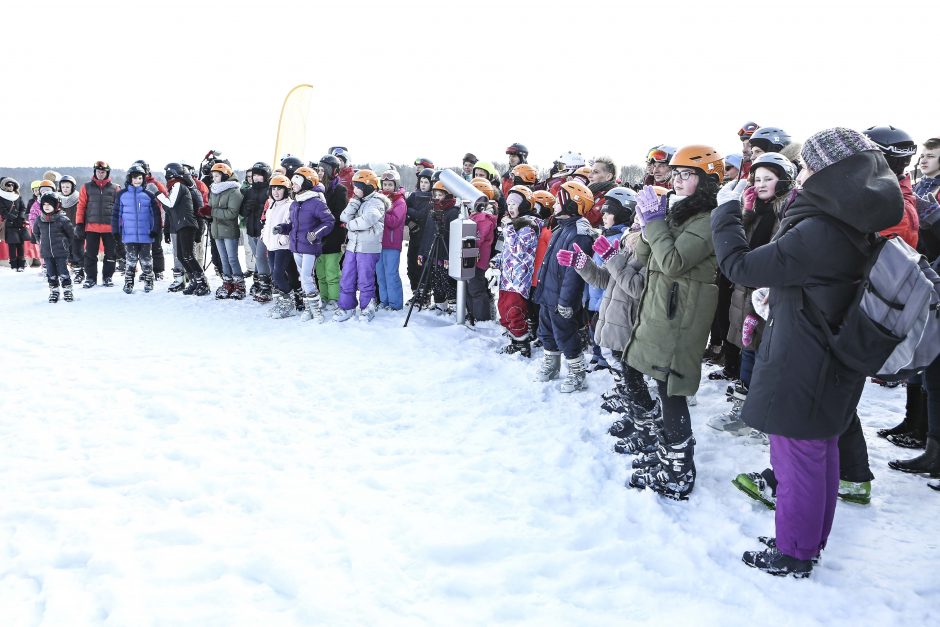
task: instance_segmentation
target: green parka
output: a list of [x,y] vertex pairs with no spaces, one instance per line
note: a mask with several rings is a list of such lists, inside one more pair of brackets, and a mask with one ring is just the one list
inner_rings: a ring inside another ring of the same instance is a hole
[[667,393],[671,396],[690,396],[696,393],[700,383],[702,357],[717,305],[716,262],[711,232],[710,213],[702,211],[677,226],[669,218],[652,222],[646,226],[645,241],[641,239],[636,246],[636,257],[646,263],[648,275],[638,310],[638,319],[626,349],[625,359],[630,366],[656,379],[667,383]]
[[219,183],[213,183],[210,187],[209,203],[211,208],[212,223],[210,229],[211,236],[215,239],[240,239],[240,231],[238,221],[243,197],[237,181],[227,181]]

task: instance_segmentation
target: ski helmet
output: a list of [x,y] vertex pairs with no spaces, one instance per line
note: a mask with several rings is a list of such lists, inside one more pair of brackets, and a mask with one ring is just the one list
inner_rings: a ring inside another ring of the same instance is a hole
[[562,205],[562,211],[568,213],[577,213],[577,215],[583,216],[587,214],[593,206],[594,202],[593,194],[586,185],[578,181],[573,180],[562,183],[558,193],[558,199]]
[[145,177],[151,174],[151,170],[149,164],[144,160],[137,160],[131,165],[138,165],[142,167],[144,171]]
[[263,176],[266,182],[270,178],[272,172],[271,168],[268,164],[259,161],[253,164],[246,174],[251,175],[255,174],[259,174]]
[[210,172],[220,172],[223,176],[222,180],[227,181],[233,176],[234,172],[230,165],[223,162],[218,162],[211,167]]
[[890,126],[876,126],[866,129],[864,133],[882,152],[889,166],[897,176],[903,176],[905,169],[909,166],[914,155],[917,151],[917,145],[908,133],[896,127]]
[[477,177],[470,180],[471,185],[486,196],[489,200],[493,200],[495,197],[495,191],[491,183],[486,179],[481,177]]
[[391,167],[381,174],[381,181],[392,181],[394,184],[394,189],[397,191],[401,186],[401,178],[400,174],[397,170]]
[[605,199],[604,207],[606,208],[609,203],[613,202],[632,212],[635,208],[637,204],[637,194],[634,190],[622,186],[618,186],[608,191],[605,195]]
[[519,211],[520,215],[525,214],[530,212],[532,208],[533,194],[530,188],[524,185],[516,185],[508,190],[507,197],[507,204],[512,194],[519,194],[522,198],[522,202],[519,203]]
[[556,203],[556,198],[549,192],[545,190],[537,190],[532,193],[532,200],[531,200],[533,207],[539,215],[539,217],[546,218],[550,215]]
[[429,168],[434,169],[434,164],[430,159],[424,158],[417,158],[414,162],[414,166],[421,169],[425,168]]
[[518,155],[524,164],[526,161],[529,153],[527,147],[522,144],[517,142],[512,144],[506,149],[505,154],[510,155]]
[[146,180],[147,173],[144,167],[140,164],[135,163],[129,167],[126,173],[126,184],[129,185],[131,180],[134,176],[141,176]]
[[478,169],[483,170],[487,174],[486,178],[491,181],[499,179],[499,175],[496,169],[491,162],[479,161],[473,166],[474,171]]
[[434,176],[435,172],[432,168],[424,168],[417,173],[417,178],[426,178],[430,182],[434,180]]
[[578,168],[587,164],[584,158],[580,153],[568,151],[559,156],[556,160],[556,163],[561,165],[560,171],[574,172]]
[[54,192],[56,188],[55,184],[51,181],[47,180],[41,180],[38,186],[40,189],[44,188],[48,188]]
[[345,165],[349,165],[350,159],[348,151],[345,147],[341,147],[337,146],[330,149],[330,154],[342,160]]
[[307,166],[303,166],[296,169],[291,179],[297,176],[301,176],[304,180],[301,185],[301,190],[309,190],[320,183],[319,176],[315,170]]
[[687,167],[699,169],[703,174],[717,177],[716,182],[721,183],[724,175],[724,160],[717,150],[709,146],[703,145],[690,145],[677,150],[669,162],[670,168]]
[[751,121],[749,121],[744,123],[738,131],[738,135],[742,142],[750,139],[756,130],[760,128],[758,124]]
[[379,179],[373,171],[369,169],[360,169],[352,177],[353,186],[360,189],[363,193],[363,197],[369,196],[371,194],[380,187]]
[[325,155],[320,158],[318,165],[324,169],[324,176],[328,179],[334,178],[342,167],[339,160],[334,155]]
[[[45,213],[52,213],[57,210],[60,206],[60,201],[56,193],[46,193],[41,196],[40,203],[41,210]],[[45,210],[45,205],[50,205],[54,207],[53,211],[47,212]]]
[[751,146],[756,147],[765,152],[778,152],[791,143],[792,139],[790,135],[780,128],[774,127],[761,127],[752,134],[749,140]]
[[513,177],[514,183],[525,185],[534,185],[537,180],[537,172],[534,167],[526,163],[520,163],[511,170],[511,176]]
[[105,170],[110,176],[111,169],[110,165],[106,161],[98,160],[93,164],[93,170]]
[[69,175],[64,175],[59,181],[59,190],[61,193],[61,187],[63,183],[71,183],[73,193],[77,187],[77,182],[75,178]]
[[287,193],[291,188],[291,184],[290,180],[286,176],[278,174],[271,177],[271,178],[268,184],[269,186],[269,196],[270,194],[270,189],[275,187],[279,187],[285,189],[285,198]]
[[295,171],[299,168],[304,166],[302,159],[289,155],[282,159],[280,165],[284,168],[288,178],[292,177]]
[[759,167],[767,167],[774,170],[780,180],[795,180],[796,174],[796,166],[788,159],[779,153],[775,152],[769,152],[761,155],[753,162],[750,171],[753,172]]
[[586,165],[578,168],[570,175],[575,176],[582,180],[586,184],[590,184],[590,177],[592,173],[592,168]]
[[647,163],[655,162],[668,164],[677,151],[674,147],[666,145],[661,145],[651,148],[647,155]]
[[177,162],[172,162],[164,165],[164,176],[167,181],[174,179],[182,179],[191,175],[187,167]]

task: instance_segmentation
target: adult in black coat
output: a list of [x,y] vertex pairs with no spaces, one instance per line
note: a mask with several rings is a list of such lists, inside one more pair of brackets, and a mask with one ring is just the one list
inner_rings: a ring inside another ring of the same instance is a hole
[[20,196],[18,182],[11,178],[5,177],[0,180],[0,217],[3,221],[4,239],[9,249],[9,260],[12,269],[18,271],[25,269],[24,246],[29,237],[27,227],[28,211],[24,202]]
[[813,559],[825,545],[833,518],[839,481],[837,439],[849,426],[866,377],[847,368],[830,355],[823,331],[815,325],[805,302],[810,298],[834,331],[839,327],[862,277],[868,235],[898,224],[903,214],[903,200],[897,180],[878,149],[859,133],[837,127],[816,134],[803,145],[803,190],[790,206],[773,241],[750,251],[744,231],[740,199],[744,182],[726,185],[719,196],[719,206],[712,215],[713,242],[721,270],[733,283],[770,288],[770,312],[756,359],[749,395],[741,416],[748,425],[771,435],[771,461],[778,480],[775,548],[744,554],[746,564],[774,573],[809,573]]

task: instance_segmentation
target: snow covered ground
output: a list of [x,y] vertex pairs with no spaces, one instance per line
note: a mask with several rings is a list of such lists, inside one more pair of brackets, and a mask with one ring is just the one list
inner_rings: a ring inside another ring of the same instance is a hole
[[773,514],[739,493],[729,482],[736,473],[765,467],[767,450],[706,428],[704,420],[725,408],[723,384],[705,381],[693,410],[698,481],[692,500],[682,504],[623,488],[630,459],[611,452],[610,417],[599,409],[599,395],[611,385],[607,373],[590,374],[588,391],[570,396],[531,381],[537,361],[495,354],[503,340],[496,322],[465,329],[429,313],[417,313],[403,330],[404,313],[382,313],[372,322],[321,325],[265,318],[265,306],[169,294],[163,281],[152,294],[125,295],[119,287],[76,291],[76,303],[47,304],[47,288],[35,269],[19,274],[0,270],[0,312],[5,367],[0,383],[0,625],[629,625],[936,625],[940,619],[940,495],[926,488],[926,479],[889,471],[886,461],[909,454],[873,436],[876,428],[896,424],[903,411],[903,390],[868,386],[860,409],[877,478],[870,507],[839,503],[829,548],[809,581],[774,578],[743,566],[740,553],[758,546],[755,536],[773,533]]

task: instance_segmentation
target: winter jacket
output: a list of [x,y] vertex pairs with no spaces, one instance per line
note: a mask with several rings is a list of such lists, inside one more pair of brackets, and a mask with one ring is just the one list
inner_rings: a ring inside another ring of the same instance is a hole
[[403,194],[399,190],[388,196],[391,203],[390,208],[385,212],[384,225],[384,229],[382,241],[382,249],[392,249],[401,250],[403,241],[403,234],[407,211],[407,205]]
[[540,219],[533,216],[521,216],[503,227],[504,240],[503,249],[498,258],[500,271],[499,286],[500,291],[515,292],[527,299],[533,284],[532,279],[534,270],[535,254],[542,223]]
[[410,247],[419,247],[421,243],[424,228],[431,205],[431,196],[430,192],[415,191],[408,196],[406,202],[407,206],[406,221],[409,231],[409,235]]
[[[141,187],[131,186],[119,192],[112,213],[112,232],[118,234],[122,242],[126,244],[135,243],[153,243],[155,238],[159,238],[159,234],[162,228],[159,204],[152,193]],[[158,234],[151,238],[150,232]]]
[[188,187],[179,179],[168,180],[169,188],[168,194],[157,194],[157,201],[161,206],[165,213],[164,229],[166,233],[174,234],[185,228],[197,228],[194,206],[196,197],[193,193],[193,188]]
[[476,233],[477,245],[479,249],[479,256],[476,267],[484,271],[489,267],[496,228],[496,216],[490,213],[484,211],[475,213],[469,216],[469,219],[476,223]]
[[[587,308],[591,311],[599,311],[605,288],[606,282],[599,285],[588,282],[587,288],[588,296],[588,303]],[[602,234],[610,243],[616,247],[626,228],[626,224],[618,224],[609,229],[605,229]],[[594,263],[602,266],[603,262],[599,255],[595,253],[593,257]],[[591,254],[591,250],[585,250],[585,254]]]
[[32,225],[41,214],[41,207],[40,202],[38,198],[34,198],[29,204],[28,215],[28,223],[32,228]]
[[[28,212],[20,195],[16,192],[0,189],[0,217],[4,222],[4,239],[9,244],[18,244],[25,243],[29,238],[27,227]],[[2,181],[7,179],[1,179],[0,186],[2,186]]]
[[391,201],[377,190],[364,199],[352,198],[341,214],[341,221],[345,223],[348,234],[346,252],[367,253],[381,253],[385,214],[391,205]]
[[258,183],[256,182],[251,184],[243,194],[243,200],[240,209],[240,214],[245,220],[246,234],[250,237],[260,237],[262,226],[261,219],[265,203],[268,198],[269,187],[267,182]]
[[555,229],[558,225],[553,220],[553,218],[549,218],[549,220],[541,229],[538,239],[535,254],[532,279],[532,287],[537,286],[539,278],[539,273],[544,260],[547,249]]
[[556,256],[559,250],[572,250],[575,243],[583,250],[590,250],[593,243],[593,232],[587,219],[575,216],[560,216],[557,229],[553,233],[545,253],[544,260],[539,271],[538,282],[533,295],[533,301],[544,307],[548,307],[553,310],[559,305],[573,308],[577,311],[582,308],[582,295],[584,287],[584,281],[574,268],[559,265]]
[[[729,327],[726,339],[739,348],[753,350],[758,349],[765,322],[756,312],[753,305],[752,296],[755,289],[765,286],[749,286],[738,283],[733,286],[729,311]],[[787,207],[796,195],[794,190],[786,195],[775,199],[770,204],[757,199],[753,210],[743,212],[742,221],[749,247],[754,249],[769,243],[776,232]],[[748,315],[757,316],[758,323],[753,332],[751,344],[745,348],[743,341],[743,324]]]
[[450,223],[460,217],[460,209],[454,203],[453,199],[447,198],[443,208],[436,209],[432,206],[428,213],[422,233],[422,238],[418,254],[422,258],[434,262],[448,260],[448,254],[444,247],[439,246],[434,259],[430,259],[430,253],[436,236],[440,232],[445,246],[449,246]]
[[71,223],[74,225],[76,220],[77,210],[77,206],[80,196],[79,189],[74,189],[72,193],[67,196],[60,195],[61,207],[65,212]]
[[815,325],[805,302],[810,298],[833,329],[837,330],[857,289],[865,264],[866,235],[898,224],[905,210],[898,180],[877,151],[866,151],[841,160],[813,174],[788,209],[773,242],[751,251],[742,225],[741,208],[737,201],[725,203],[712,213],[712,226],[717,254],[722,271],[732,282],[770,287],[769,316],[757,356],[748,397],[741,418],[749,425],[764,432],[799,439],[829,439],[844,433],[861,395],[865,376],[852,372],[835,360],[827,346],[823,331]]
[[900,222],[896,225],[880,232],[882,236],[896,235],[902,238],[907,244],[916,249],[918,244],[919,220],[917,209],[917,199],[912,190],[909,174],[899,178],[899,186],[901,190],[904,201],[904,213]]
[[352,179],[355,173],[355,169],[350,166],[347,166],[340,169],[337,175],[340,184],[345,188],[347,196],[346,201],[348,202],[355,198],[353,187]]
[[940,189],[940,176],[936,177],[923,177],[914,185],[912,190],[915,197],[915,201],[919,219],[918,250],[928,258],[931,262],[940,257],[940,206],[929,201],[928,195],[932,193],[937,194]]
[[[333,229],[334,219],[327,206],[323,186],[319,184],[309,190],[305,190],[298,194],[290,207],[288,222],[279,224],[282,234],[288,235],[289,245],[290,250],[295,253],[314,255],[318,256],[322,254],[322,239]],[[311,233],[314,244],[307,239]]]
[[211,236],[215,239],[240,239],[240,231],[238,223],[239,213],[243,198],[237,181],[224,181],[217,183],[213,183],[210,187],[209,203],[211,208],[212,223],[210,229]]
[[645,240],[641,238],[636,245],[636,257],[648,267],[646,285],[640,300],[636,323],[625,351],[625,359],[630,366],[660,381],[666,381],[668,396],[691,396],[697,391],[700,382],[702,357],[717,305],[716,264],[709,222],[709,212],[701,211],[677,225],[668,214],[667,219],[650,222],[646,226]]
[[63,211],[59,210],[52,214],[40,214],[32,224],[33,235],[39,242],[42,259],[61,258],[70,259],[72,242],[74,238],[74,228]]
[[290,240],[288,234],[275,234],[272,229],[276,226],[289,222],[291,210],[293,203],[288,197],[269,205],[266,211],[266,217],[261,237],[268,251],[287,250],[290,248]]
[[111,221],[115,198],[120,188],[112,183],[110,177],[103,180],[94,179],[83,185],[80,189],[76,213],[76,225],[84,225],[86,232],[111,233]]
[[639,232],[628,233],[620,238],[618,252],[605,263],[598,263],[599,258],[589,261],[578,273],[593,288],[602,288],[602,298],[598,307],[598,321],[595,328],[595,342],[599,345],[613,350],[622,351],[627,345],[636,322],[640,299],[645,286],[647,271],[643,263],[637,258],[635,248],[640,236]]
[[337,177],[327,184],[325,193],[327,205],[334,218],[334,229],[323,239],[323,254],[332,254],[341,252],[347,236],[346,228],[340,222],[340,217],[348,202],[347,191]]

